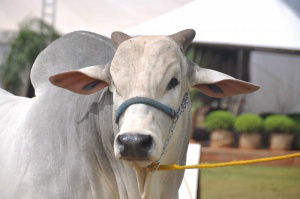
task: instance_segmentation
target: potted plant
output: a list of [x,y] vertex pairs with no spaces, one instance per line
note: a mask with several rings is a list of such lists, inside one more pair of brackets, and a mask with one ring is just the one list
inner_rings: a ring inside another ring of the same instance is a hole
[[261,147],[261,132],[263,129],[263,119],[259,116],[254,114],[248,113],[249,114],[244,114],[239,116],[235,121],[234,126],[235,132],[240,133],[239,142],[239,146],[240,148],[251,149],[256,149]]
[[293,135],[292,133],[296,130],[296,126],[294,120],[284,115],[272,115],[267,117],[264,123],[264,127],[267,132],[271,133],[270,138],[270,149],[277,150],[290,150],[291,148],[291,144],[293,139]]
[[235,119],[235,117],[231,112],[220,110],[216,111],[214,111],[208,114],[205,121],[205,127],[208,132],[211,132],[210,137],[210,146],[215,148],[228,147],[232,147],[232,146],[234,142],[234,138],[233,134],[231,130]]

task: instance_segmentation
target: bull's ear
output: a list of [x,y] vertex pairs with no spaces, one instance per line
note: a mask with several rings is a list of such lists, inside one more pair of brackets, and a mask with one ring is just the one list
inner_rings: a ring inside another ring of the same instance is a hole
[[108,65],[104,66],[101,66],[97,65],[95,66],[91,66],[83,68],[79,70],[65,72],[54,75],[49,78],[49,81],[54,85],[71,91],[79,94],[86,95],[92,94],[108,86],[110,81],[109,74],[109,69]]
[[190,74],[191,86],[197,89],[207,95],[213,97],[221,98],[228,97],[241,94],[245,94],[250,93],[256,91],[260,88],[258,85],[253,84],[240,80],[234,78],[228,75],[219,72],[214,70],[206,69],[200,67],[194,63],[190,62],[189,66]]

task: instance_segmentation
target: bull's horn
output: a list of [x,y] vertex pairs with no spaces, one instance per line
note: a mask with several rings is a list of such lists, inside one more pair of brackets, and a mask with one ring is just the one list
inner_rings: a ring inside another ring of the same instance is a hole
[[193,40],[196,34],[195,30],[191,29],[188,29],[184,30],[169,36],[170,37],[174,40],[175,40],[178,45],[179,45],[183,52],[185,51]]
[[125,41],[131,38],[131,37],[124,33],[116,31],[117,32],[113,32],[111,35],[111,38],[113,45],[117,48]]

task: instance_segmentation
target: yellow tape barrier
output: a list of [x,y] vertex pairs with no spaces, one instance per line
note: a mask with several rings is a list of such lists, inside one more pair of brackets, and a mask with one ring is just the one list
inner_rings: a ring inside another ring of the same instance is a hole
[[292,154],[286,155],[272,157],[264,158],[250,160],[232,161],[233,162],[216,163],[208,164],[210,163],[204,163],[197,165],[190,165],[182,166],[174,164],[170,165],[160,165],[158,168],[158,164],[154,164],[150,166],[152,167],[147,168],[150,172],[155,170],[159,171],[174,170],[195,169],[214,168],[219,167],[232,166],[241,165],[258,163],[272,161],[287,159],[292,158],[300,157],[300,153],[296,153]]

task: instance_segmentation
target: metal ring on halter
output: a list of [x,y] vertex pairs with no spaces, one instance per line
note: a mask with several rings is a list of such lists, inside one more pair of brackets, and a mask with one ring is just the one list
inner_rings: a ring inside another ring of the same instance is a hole
[[154,166],[153,165],[157,164],[155,168],[156,169],[154,169],[150,172],[153,173],[160,167],[161,164],[158,160],[151,163],[151,164],[146,167],[146,168],[150,168]]

